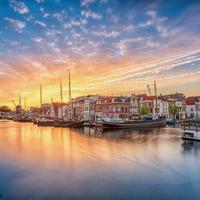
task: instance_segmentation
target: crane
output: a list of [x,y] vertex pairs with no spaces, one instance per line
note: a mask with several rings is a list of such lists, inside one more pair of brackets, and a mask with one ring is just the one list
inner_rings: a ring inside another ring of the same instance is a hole
[[151,86],[147,85],[147,88],[149,92],[150,97],[151,96],[151,92],[150,87]]

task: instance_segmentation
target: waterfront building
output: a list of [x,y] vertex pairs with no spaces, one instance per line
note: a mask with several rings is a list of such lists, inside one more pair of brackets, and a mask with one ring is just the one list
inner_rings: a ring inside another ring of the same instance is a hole
[[58,108],[58,117],[59,119],[63,119],[67,121],[68,120],[70,120],[70,108],[69,104],[65,104],[67,105],[64,105]]
[[139,96],[138,96],[134,94],[132,94],[130,98],[130,114],[131,118],[138,118],[139,116],[139,100],[140,100]]
[[185,116],[188,118],[199,118],[200,116],[200,98],[198,97],[187,97],[185,100],[185,109],[184,107]]
[[140,94],[142,95],[138,95],[139,99],[139,108],[147,108],[149,110],[149,114],[155,116],[167,118],[169,117],[169,104],[167,100],[166,100],[161,96],[158,97],[154,96],[149,96],[145,94]]
[[84,100],[85,98],[86,97],[82,96],[71,100],[70,105],[70,109],[69,116],[70,114],[70,119],[75,120],[83,120],[84,118]]
[[99,96],[87,96],[86,98],[85,96],[84,103],[84,121],[95,121],[95,108],[96,102],[99,98]]
[[29,110],[29,117],[34,118],[32,119],[40,117],[41,113],[41,108],[37,107],[31,107]]
[[42,104],[42,117],[49,118],[50,118],[51,108],[51,104],[49,103],[44,103],[46,104]]
[[59,113],[58,112],[59,108],[60,108],[65,105],[67,104],[65,103],[52,103],[51,105],[50,114],[50,118],[59,118]]
[[98,120],[99,118],[106,117],[124,118],[130,118],[130,97],[116,96],[117,97],[108,96],[104,96],[106,97],[101,97],[96,101],[95,110],[95,119]]

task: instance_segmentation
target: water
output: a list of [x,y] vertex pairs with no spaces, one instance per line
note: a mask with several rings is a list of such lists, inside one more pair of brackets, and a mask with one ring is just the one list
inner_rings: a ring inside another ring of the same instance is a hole
[[157,129],[146,131],[141,131],[123,130],[102,132],[101,130],[97,130],[86,128],[84,130],[63,128],[39,127],[28,123],[28,124],[0,121],[0,199],[32,200],[45,199],[45,200],[84,199],[92,200],[101,199],[200,199],[200,143],[190,142],[184,143],[180,137],[180,130],[172,128]]

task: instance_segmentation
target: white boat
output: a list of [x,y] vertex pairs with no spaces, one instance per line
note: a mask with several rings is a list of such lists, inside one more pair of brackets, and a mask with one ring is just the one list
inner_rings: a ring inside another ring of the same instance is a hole
[[188,128],[186,129],[182,129],[182,139],[187,140],[189,140],[200,141],[200,130],[196,129],[192,129]]

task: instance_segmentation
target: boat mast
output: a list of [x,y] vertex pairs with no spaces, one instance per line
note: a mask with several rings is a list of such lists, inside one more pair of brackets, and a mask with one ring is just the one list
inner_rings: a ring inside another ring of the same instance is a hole
[[71,101],[71,79],[70,70],[66,70],[68,71],[68,75],[69,87],[69,101]]
[[60,78],[60,93],[61,107],[61,118],[63,118],[63,110],[62,106],[63,102],[63,92],[62,81]]
[[62,84],[62,80],[60,78],[59,82],[60,80],[60,98],[62,104],[63,102],[63,91]]
[[157,116],[158,114],[158,104],[157,106],[158,102],[157,95],[157,90],[156,81],[154,79],[154,85],[155,95],[156,101],[156,105],[155,112]]
[[21,120],[21,108],[22,110],[21,103],[21,94],[19,94],[19,117]]
[[42,99],[43,101],[42,96],[42,84],[40,84],[40,102],[41,114],[41,118],[42,116]]
[[26,112],[26,97],[24,97],[24,108]]

